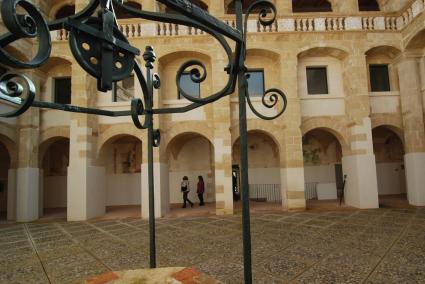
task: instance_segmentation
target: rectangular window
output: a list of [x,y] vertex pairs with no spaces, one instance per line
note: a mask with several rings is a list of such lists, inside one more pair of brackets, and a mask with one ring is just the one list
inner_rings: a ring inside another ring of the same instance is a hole
[[[195,98],[200,98],[200,84],[192,81],[191,78],[191,74],[189,73],[183,73],[180,79],[180,85],[184,92]],[[178,99],[180,99],[184,98],[179,92],[178,97]]]
[[113,91],[112,89],[113,95],[113,102],[117,102],[128,101],[134,98],[134,77],[132,74],[130,77],[126,78],[121,81],[115,82],[113,84]]
[[370,80],[371,90],[373,92],[386,92],[390,91],[390,83],[389,76],[388,65],[384,65],[380,64],[381,65],[369,65]]
[[254,97],[263,96],[264,92],[264,71],[262,70],[251,70],[253,71],[248,71],[247,74],[249,75],[247,79],[248,83],[248,92],[251,97]]
[[308,93],[309,95],[313,95],[328,94],[327,68],[325,67],[308,67],[306,68],[307,78],[307,83]]
[[55,103],[64,104],[70,104],[71,102],[71,78],[69,77],[65,77],[63,78],[54,78],[54,101]]

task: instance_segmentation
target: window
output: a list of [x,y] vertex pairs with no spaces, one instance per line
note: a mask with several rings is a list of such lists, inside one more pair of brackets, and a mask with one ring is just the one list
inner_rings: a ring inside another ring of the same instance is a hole
[[[191,75],[188,71],[188,73],[183,73],[180,79],[180,85],[184,92],[188,94],[193,97],[198,98],[200,97],[200,84],[192,81],[191,79]],[[179,92],[178,97],[179,99],[183,98],[183,97]]]
[[134,96],[134,77],[132,74],[130,77],[126,78],[121,81],[115,82],[113,84],[113,102],[127,101],[131,100]]
[[248,92],[251,97],[262,96],[263,96],[264,92],[264,74],[263,70],[254,70],[252,71],[248,71],[247,74],[248,88]]
[[306,68],[307,76],[307,85],[308,93],[309,95],[313,95],[328,94],[327,70],[327,68],[325,67],[308,67]]
[[332,6],[330,2],[326,0],[292,0],[292,9],[294,13],[313,12],[332,12]]
[[359,10],[360,11],[380,11],[380,9],[379,5],[376,0],[358,0]]
[[386,92],[390,91],[390,83],[389,78],[388,65],[384,65],[380,64],[381,65],[371,65],[369,66],[370,78],[371,91],[374,92]]
[[64,78],[54,78],[54,101],[55,103],[64,104],[70,104],[71,102],[71,79],[70,77],[66,77]]

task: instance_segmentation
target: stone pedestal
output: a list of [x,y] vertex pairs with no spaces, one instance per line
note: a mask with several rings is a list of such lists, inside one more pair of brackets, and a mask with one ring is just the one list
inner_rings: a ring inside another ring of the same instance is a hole
[[17,189],[16,193],[17,203],[17,209],[16,220],[19,222],[28,222],[36,220],[39,218],[39,179],[40,169],[36,168],[18,168],[16,177],[17,183]]
[[306,207],[305,195],[304,190],[304,168],[281,168],[282,205],[284,209],[293,210],[304,210]]
[[105,169],[102,167],[72,165],[68,168],[67,189],[67,215],[68,221],[80,221],[104,215],[105,214],[106,192],[106,182]]
[[425,166],[425,153],[421,152],[422,153],[410,153],[405,155],[404,157],[406,173],[407,193],[409,204],[416,206],[425,206],[425,176],[424,172]]
[[364,155],[359,155],[347,156],[342,158],[342,163],[344,175],[347,175],[347,178],[345,188],[345,204],[361,209],[374,208],[379,208],[378,194],[378,190],[376,172],[375,156],[372,154],[366,154]]

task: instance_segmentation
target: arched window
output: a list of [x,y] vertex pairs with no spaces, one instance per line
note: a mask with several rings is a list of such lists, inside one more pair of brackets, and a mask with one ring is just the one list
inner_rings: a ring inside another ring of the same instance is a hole
[[332,6],[330,2],[326,0],[292,0],[292,9],[294,13],[313,12],[332,12]]
[[[123,19],[134,18],[134,16],[128,13],[122,9],[115,5],[114,7],[114,11],[117,18],[118,19]],[[139,10],[143,9],[142,8],[141,4],[131,1],[125,1],[124,4],[125,5],[133,8]]]
[[380,8],[378,2],[375,0],[358,0],[359,10],[360,11],[380,11]]
[[[235,1],[233,0],[228,0],[224,2],[226,14],[235,14]],[[243,0],[243,11],[245,12],[251,3],[255,1],[256,0]],[[258,10],[259,12],[260,8],[259,7],[256,11]]]
[[64,18],[71,16],[75,14],[75,5],[65,5],[59,9],[56,13],[55,15],[55,19],[59,19]]
[[[199,0],[194,0],[190,1],[195,5],[206,11],[208,11],[208,5],[206,5],[203,1]],[[160,3],[159,8],[161,12],[172,13],[170,14],[176,13],[175,11],[169,8],[162,4],[161,5]]]

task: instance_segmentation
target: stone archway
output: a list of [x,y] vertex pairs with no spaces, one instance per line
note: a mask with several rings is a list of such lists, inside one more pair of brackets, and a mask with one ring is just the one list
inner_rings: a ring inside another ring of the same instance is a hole
[[380,203],[380,207],[390,207],[402,204],[407,205],[406,191],[407,193],[406,182],[406,175],[404,163],[404,155],[405,153],[403,143],[399,136],[390,128],[386,126],[379,126],[372,130],[373,145],[376,163],[379,199]]
[[142,141],[136,136],[125,134],[120,134],[111,137],[101,145],[98,156],[97,164],[105,168],[106,179],[105,198],[106,213],[117,212],[130,208],[132,213],[134,208],[134,214],[138,215],[140,211],[141,201],[141,175],[142,153]]
[[[251,200],[260,202],[277,203],[281,204],[283,196],[282,197],[281,186],[280,158],[279,147],[273,135],[261,130],[251,130],[247,132],[248,144],[248,160],[249,188]],[[239,183],[239,169],[240,153],[239,138],[233,143],[232,152],[233,176],[234,176],[233,183]]]
[[215,212],[215,205],[216,200],[215,177],[214,146],[206,137],[198,133],[192,132],[185,132],[173,137],[167,145],[166,155],[168,160],[169,174],[169,203],[171,209],[180,208],[182,203],[182,194],[180,188],[180,184],[184,176],[188,176],[190,187],[189,199],[195,203],[199,202],[196,192],[198,180],[198,176],[202,176],[204,180],[205,186],[204,200],[207,205],[205,209]]
[[[306,200],[337,200],[337,192],[343,188],[342,158],[343,154],[342,147],[337,137],[325,129],[321,128],[316,128],[305,133],[302,140],[303,146],[304,170]],[[312,206],[311,202],[307,202],[307,206]]]
[[46,218],[66,217],[67,199],[67,181],[69,161],[69,138],[61,137],[53,137],[43,142],[40,146],[40,162],[42,170],[41,183],[42,184],[40,200],[40,215]]

